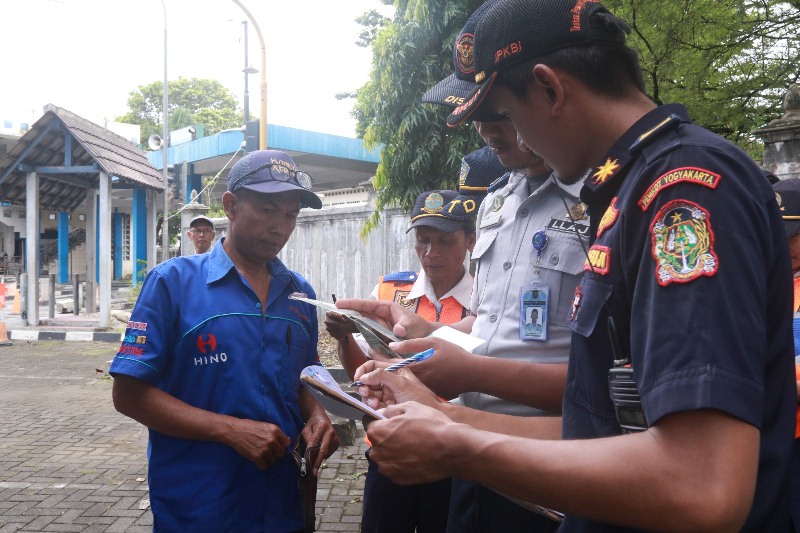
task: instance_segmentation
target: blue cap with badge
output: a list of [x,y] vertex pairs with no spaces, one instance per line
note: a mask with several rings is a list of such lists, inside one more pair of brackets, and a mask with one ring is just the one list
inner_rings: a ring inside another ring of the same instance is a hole
[[322,206],[321,199],[311,191],[313,180],[309,175],[301,170],[287,153],[275,150],[260,150],[247,154],[234,165],[228,175],[227,190],[233,192],[241,188],[263,193],[277,193],[296,190],[300,191],[301,207],[310,207],[319,210]]

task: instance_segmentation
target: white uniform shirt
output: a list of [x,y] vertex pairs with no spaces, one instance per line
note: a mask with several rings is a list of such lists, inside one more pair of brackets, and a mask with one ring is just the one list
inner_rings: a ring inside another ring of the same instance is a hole
[[[500,358],[541,363],[568,363],[571,332],[566,326],[575,288],[579,283],[586,257],[581,245],[578,234],[588,249],[589,219],[572,221],[562,198],[570,209],[580,202],[579,195],[583,180],[569,186],[563,185],[552,175],[530,195],[525,173],[514,171],[505,187],[489,194],[479,209],[476,244],[472,257],[477,262],[470,308],[476,317],[471,334],[486,341],[474,353]],[[537,231],[545,231],[549,239],[548,245],[542,252],[538,267],[540,271],[539,282],[549,287],[548,341],[523,340],[519,338],[520,316],[520,288],[534,280],[534,270],[537,266],[535,250],[531,239]],[[506,401],[486,394],[471,392],[460,395],[464,405],[485,411],[523,416],[550,414],[540,410]],[[498,197],[503,197],[502,206],[497,210]]]

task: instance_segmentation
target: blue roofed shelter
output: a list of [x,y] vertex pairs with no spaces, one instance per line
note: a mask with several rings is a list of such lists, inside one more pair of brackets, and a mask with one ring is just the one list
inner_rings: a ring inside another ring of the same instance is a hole
[[[57,219],[58,281],[66,284],[69,280],[69,257],[70,233],[79,229],[85,230],[86,254],[85,272],[86,288],[86,307],[89,313],[96,309],[95,287],[99,286],[99,327],[108,327],[110,322],[112,266],[112,228],[116,229],[120,220],[112,205],[112,191],[126,190],[125,198],[131,197],[132,257],[133,264],[147,260],[151,249],[146,242],[155,242],[155,209],[146,209],[155,201],[155,193],[164,190],[162,177],[137,146],[125,138],[59,107],[49,104],[44,109],[44,114],[16,143],[0,161],[0,201],[4,207],[22,206],[19,217],[26,220],[16,233],[25,234],[22,252],[24,269],[28,276],[25,311],[28,325],[35,326],[39,324],[39,274],[41,270],[41,216]],[[81,220],[75,220],[71,215],[81,210]]]

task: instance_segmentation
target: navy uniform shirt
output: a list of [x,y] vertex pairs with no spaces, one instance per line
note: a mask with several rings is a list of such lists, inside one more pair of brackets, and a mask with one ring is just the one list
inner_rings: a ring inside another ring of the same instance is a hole
[[[615,145],[582,190],[582,199],[589,205],[593,239],[583,279],[574,296],[570,317],[573,339],[563,413],[565,439],[602,437],[621,433],[609,395],[608,374],[614,359],[607,326],[609,313],[614,317],[622,353],[630,356],[647,423],[651,426],[670,413],[701,409],[718,409],[760,429],[759,471],[754,501],[744,531],[781,531],[787,523],[787,476],[796,401],[791,340],[791,270],[785,234],[773,191],[754,162],[735,145],[691,123],[682,105],[668,105],[656,109],[641,118]],[[567,531],[620,531],[616,528],[569,517],[562,528]]]
[[[293,292],[303,292],[315,299],[314,291],[305,279],[287,269],[277,257],[268,264],[272,275],[266,310],[227,255],[220,244],[209,253],[177,258],[160,264],[148,274],[127,327],[126,336],[109,370],[113,375],[125,374],[146,382],[191,405],[217,413],[275,424],[293,440],[304,426],[299,408],[300,374],[304,367],[317,362],[317,314],[314,306],[286,298]],[[282,532],[302,529],[298,489],[298,470],[289,453],[265,471],[222,443],[177,439],[150,429],[148,478],[155,531],[197,531]]]

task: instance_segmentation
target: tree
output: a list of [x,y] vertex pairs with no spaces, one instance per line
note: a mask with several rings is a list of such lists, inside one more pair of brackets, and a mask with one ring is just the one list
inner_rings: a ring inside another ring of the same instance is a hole
[[[233,93],[216,80],[196,78],[168,81],[169,126],[171,131],[195,124],[203,124],[207,135],[216,133],[228,128],[240,127],[243,119],[242,113],[237,107],[237,101]],[[162,131],[163,82],[157,81],[149,84],[140,86],[129,94],[128,103],[129,112],[116,120],[123,122],[141,125],[141,137],[146,138],[155,133],[160,135]]]
[[455,188],[461,156],[480,147],[481,141],[472,127],[450,130],[446,125],[447,110],[443,107],[420,103],[420,97],[427,89],[452,72],[452,43],[471,12],[481,4],[481,0],[396,0],[394,18],[382,23],[372,39],[373,58],[370,80],[358,91],[353,113],[357,121],[357,133],[369,146],[384,145],[374,183],[377,190],[377,211],[365,227],[367,231],[376,225],[381,210],[396,205],[411,208],[418,194],[426,189]]
[[[761,148],[750,133],[780,114],[780,98],[790,84],[797,81],[800,44],[800,0],[672,0],[664,3],[645,0],[607,0],[603,3],[633,27],[629,44],[639,51],[649,96],[657,103],[677,101],[685,104],[696,122],[740,144],[758,159]],[[375,180],[378,210],[395,205],[410,208],[417,194],[425,189],[453,187],[461,156],[481,146],[479,138],[469,126],[449,130],[445,124],[448,109],[420,102],[421,94],[452,71],[452,43],[469,14],[482,4],[482,0],[396,0],[394,17],[380,26],[371,17],[362,20],[371,24],[360,37],[370,43],[374,52],[370,80],[358,90],[352,115],[357,119],[357,133],[369,145],[385,144]],[[369,231],[378,219],[377,212],[365,229]]]

